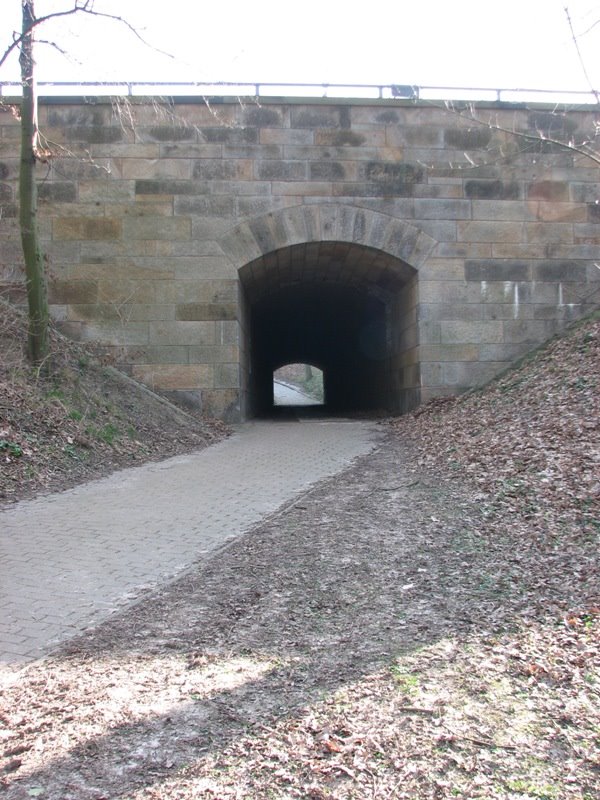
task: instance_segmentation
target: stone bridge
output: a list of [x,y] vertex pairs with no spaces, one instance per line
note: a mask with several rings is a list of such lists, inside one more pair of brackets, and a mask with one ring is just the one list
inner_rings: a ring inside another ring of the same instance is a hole
[[[456,109],[426,101],[191,98],[130,100],[49,98],[40,107],[40,128],[54,157],[38,167],[41,226],[49,264],[51,311],[65,333],[99,343],[137,380],[219,416],[235,421],[268,411],[272,403],[272,372],[284,363],[305,362],[323,368],[327,405],[333,410],[381,409],[399,413],[435,396],[455,394],[483,383],[598,301],[600,281],[600,183],[597,163],[561,142],[581,143],[594,134],[597,112],[590,108],[565,112],[545,107],[486,103]],[[18,122],[8,100],[0,112],[0,259],[5,287],[18,297],[23,281],[15,208],[18,161]]]

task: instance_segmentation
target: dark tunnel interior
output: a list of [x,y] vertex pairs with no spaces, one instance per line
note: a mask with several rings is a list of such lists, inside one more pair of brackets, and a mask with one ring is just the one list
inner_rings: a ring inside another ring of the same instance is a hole
[[242,269],[240,275],[244,296],[247,373],[247,399],[246,416],[268,416],[274,412],[273,389],[273,372],[281,366],[294,362],[311,364],[323,370],[324,390],[324,412],[334,414],[363,411],[393,410],[402,368],[398,358],[402,349],[402,324],[398,324],[404,290],[412,278],[412,270],[401,262],[372,249],[344,243],[327,242],[291,247],[264,257]]

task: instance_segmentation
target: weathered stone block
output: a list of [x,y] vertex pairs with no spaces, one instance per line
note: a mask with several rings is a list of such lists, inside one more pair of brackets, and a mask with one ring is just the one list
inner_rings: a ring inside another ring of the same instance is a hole
[[313,131],[309,129],[303,130],[283,128],[285,129],[264,129],[260,130],[260,143],[266,145],[312,145],[314,141],[314,135]]
[[447,363],[443,364],[442,373],[442,381],[445,386],[449,387],[458,387],[462,390],[481,385],[488,382],[500,371],[509,365],[508,359],[497,362],[469,362]]
[[282,110],[264,107],[254,107],[246,110],[244,114],[244,123],[252,127],[261,128],[280,128],[284,123],[284,115]]
[[223,321],[215,323],[215,343],[219,345],[239,345],[241,340],[240,327],[239,323],[236,321]]
[[253,162],[248,159],[234,159],[223,161],[214,159],[212,160],[198,161],[194,164],[193,173],[194,178],[202,181],[211,180],[228,180],[247,181],[252,179],[253,175]]
[[111,162],[109,158],[97,158],[92,161],[75,158],[64,157],[50,162],[50,172],[48,179],[53,181],[72,180],[96,180],[111,175],[112,171]]
[[531,243],[536,242],[542,243],[549,242],[572,242],[574,238],[573,226],[568,223],[554,223],[550,225],[545,223],[525,223],[525,232],[526,240]]
[[141,179],[135,181],[135,195],[202,195],[209,193],[209,187],[207,183],[203,181],[180,180],[158,179]]
[[192,169],[192,159],[144,158],[114,158],[113,162],[116,173],[123,179],[140,180],[187,180],[191,177]]
[[446,220],[469,219],[471,215],[471,203],[467,200],[429,199],[414,199],[414,213],[415,219],[437,219]]
[[366,164],[364,170],[364,178],[366,181],[385,188],[387,194],[410,194],[411,188],[416,184],[424,181],[424,173],[423,169],[420,165],[403,162],[398,164],[391,164],[374,161]]
[[215,344],[215,323],[204,321],[162,321],[149,323],[149,344],[164,345],[210,345]]
[[133,377],[154,389],[163,390],[183,390],[212,387],[214,379],[212,365],[187,365],[165,364],[153,364],[149,365],[133,365]]
[[[219,144],[209,144],[187,143],[183,144],[177,143],[164,143],[159,145],[159,157],[174,158],[197,159],[218,159],[224,156],[223,145]],[[149,145],[144,145],[144,147],[149,147]]]
[[58,240],[115,240],[121,238],[122,229],[121,220],[102,217],[93,218],[71,217],[63,217],[52,220],[53,239]]
[[240,393],[238,389],[212,389],[212,390],[202,390],[202,412],[209,416],[217,416],[229,422],[235,422],[240,420]]
[[539,220],[546,222],[578,223],[585,223],[588,219],[588,207],[583,204],[562,203],[558,202],[532,201],[529,206],[535,208],[535,217]]
[[432,386],[441,385],[443,382],[443,363],[423,361],[421,362],[420,371],[421,381],[423,386]]
[[38,197],[41,202],[51,202],[74,203],[77,199],[77,188],[75,183],[71,182],[42,182],[38,187]]
[[533,279],[537,281],[550,281],[581,282],[586,280],[586,266],[585,262],[577,261],[559,261],[545,260],[534,263],[533,270]]
[[190,218],[180,217],[175,218],[158,216],[154,217],[127,218],[123,220],[123,235],[126,240],[133,239],[189,239],[191,236],[191,222]]
[[220,126],[213,128],[202,128],[200,135],[203,140],[208,143],[217,143],[240,144],[245,143],[254,144],[258,143],[259,136],[257,128],[246,127],[244,128],[232,128]]
[[212,346],[190,346],[186,349],[188,353],[190,363],[207,363],[212,364],[225,363],[238,364],[240,359],[240,349],[235,345],[216,345]]
[[537,306],[528,302],[521,300],[517,293],[516,298],[519,302],[501,303],[486,303],[483,307],[483,318],[487,320],[504,320],[531,319],[535,317],[534,311]]
[[56,280],[50,282],[48,287],[49,301],[53,304],[83,304],[96,303],[98,295],[98,286],[96,281],[90,280]]
[[6,220],[9,219],[16,219],[19,215],[19,206],[15,203],[3,203],[0,199],[0,203],[2,204],[2,219]]
[[539,203],[527,203],[523,201],[497,200],[471,200],[472,220],[501,221],[523,221],[529,219],[535,219]]
[[208,196],[195,197],[181,196],[175,198],[175,215],[192,215],[226,217],[233,217],[235,213],[236,202],[234,197],[218,196],[212,195]]
[[347,171],[343,163],[336,161],[318,161],[310,163],[310,180],[344,180],[347,176]]
[[503,341],[503,323],[498,321],[475,321],[471,322],[463,321],[440,321],[441,341],[444,344],[464,344],[497,343]]
[[114,203],[106,204],[106,207],[112,216],[121,218],[128,217],[140,217],[173,216],[173,202],[172,198],[152,195],[137,197],[133,202],[123,203]]
[[175,319],[184,321],[191,320],[232,320],[237,318],[237,304],[209,303],[183,303],[176,306],[175,315]]
[[500,260],[505,259],[511,260],[515,259],[519,260],[536,259],[540,257],[540,244],[529,243],[495,242],[490,245],[490,250],[485,256]]
[[529,113],[527,122],[529,131],[533,132],[537,136],[541,138],[543,136],[556,139],[564,136],[568,142],[578,127],[577,121],[569,114],[558,110],[550,112],[542,110],[536,110]]
[[441,331],[441,322],[436,320],[424,320],[419,322],[419,340],[421,344],[442,344]]
[[444,141],[446,145],[458,150],[465,150],[486,149],[490,144],[492,137],[492,132],[489,128],[477,126],[472,128],[459,127],[447,128],[444,131]]
[[531,279],[531,265],[526,261],[498,259],[485,260],[469,260],[465,261],[464,273],[466,281],[524,281]]
[[420,349],[420,356],[423,361],[437,362],[456,361],[478,361],[480,349],[478,345],[423,345]]
[[569,186],[567,182],[561,181],[556,181],[547,180],[530,183],[527,188],[527,198],[555,202],[567,202],[570,200],[569,193]]
[[333,128],[349,128],[348,120],[344,120],[345,124],[342,124],[340,108],[335,106],[331,107],[322,107],[308,108],[304,106],[291,107],[290,120],[291,128],[310,128],[314,129]]
[[119,323],[97,321],[86,323],[72,323],[80,326],[79,338],[88,341],[93,341],[101,345],[117,346],[126,345],[145,345],[148,341],[148,322],[128,322],[124,321]]
[[79,198],[81,202],[117,202],[130,200],[134,198],[134,189],[135,185],[133,181],[115,180],[111,178],[106,178],[93,181],[79,181],[77,185],[79,190]]
[[256,174],[259,180],[274,181],[302,181],[307,179],[307,164],[300,161],[273,161],[258,162],[256,165]]
[[506,342],[513,343],[527,342],[533,345],[543,341],[554,332],[549,327],[549,323],[544,320],[507,320],[502,323],[504,327],[504,339]]
[[133,280],[126,277],[113,277],[107,276],[106,279],[98,281],[98,300],[105,303],[111,303],[118,307],[133,303],[152,304],[155,299],[155,285],[156,281],[150,280]]
[[94,321],[111,322],[116,323],[121,321],[122,317],[122,309],[114,305],[108,305],[103,303],[85,304],[77,304],[68,305],[67,318],[69,319],[83,321]]
[[421,281],[419,285],[419,299],[421,303],[466,303],[468,296],[468,287],[465,282],[451,281],[452,282],[436,281]]
[[516,200],[521,198],[522,194],[520,184],[516,182],[506,182],[499,180],[487,180],[473,179],[465,181],[464,188],[465,197],[473,199],[489,199]]
[[175,319],[175,307],[169,304],[149,303],[132,303],[127,305],[123,308],[122,315],[131,321],[156,320],[161,321]]
[[571,183],[570,186],[571,198],[574,202],[581,203],[600,203],[600,187],[597,182],[592,183]]
[[197,136],[195,127],[187,124],[184,119],[180,118],[171,124],[166,124],[158,125],[148,128],[141,128],[136,131],[136,134],[141,141],[147,141],[166,142],[170,143],[177,142],[192,142],[196,140]]
[[240,366],[236,363],[229,364],[221,363],[214,366],[214,384],[215,388],[223,389],[234,388],[239,388],[240,384]]
[[479,347],[479,360],[483,362],[488,361],[496,362],[507,361],[513,361],[521,356],[530,349],[530,345],[526,343],[512,343],[507,342],[500,344],[484,344]]
[[116,143],[122,141],[127,134],[121,126],[112,126],[98,125],[96,126],[75,126],[67,128],[69,141],[78,142],[89,144],[99,144]]
[[47,124],[52,126],[70,128],[75,128],[84,126],[91,127],[101,127],[109,124],[110,120],[110,105],[48,106],[45,110],[42,105],[41,115],[45,115]]
[[[351,130],[317,130],[315,133],[315,144],[322,146],[345,147],[360,147],[368,143],[368,139],[366,133],[361,133]],[[382,137],[381,146],[385,143],[383,136]]]
[[222,145],[222,157],[224,160],[235,159],[247,159],[255,161],[266,160],[284,160],[284,147],[276,145],[250,145],[245,144],[241,145]]
[[206,303],[227,304],[237,302],[238,292],[238,285],[237,280],[215,280],[197,279],[195,280],[180,280],[157,283],[157,296],[161,296],[161,302],[177,304],[188,303]]
[[519,242],[523,240],[524,232],[523,224],[515,222],[491,222],[477,221],[467,222],[459,221],[457,224],[457,231],[458,239],[463,241],[478,242]]
[[457,320],[474,321],[483,319],[483,308],[481,304],[476,302],[450,302],[428,303],[421,302],[419,306],[419,319],[423,321],[428,320]]
[[189,348],[185,346],[154,346],[145,344],[143,345],[124,346],[119,356],[119,360],[131,363],[144,364],[148,365],[153,364],[189,364],[188,352]]

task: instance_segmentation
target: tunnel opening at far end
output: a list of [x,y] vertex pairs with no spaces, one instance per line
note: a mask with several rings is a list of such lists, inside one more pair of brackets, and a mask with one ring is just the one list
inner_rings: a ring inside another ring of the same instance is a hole
[[322,408],[325,404],[324,381],[323,372],[318,366],[306,363],[289,363],[281,366],[273,372],[273,398],[274,406],[284,408],[292,407],[313,408]]
[[324,397],[322,411],[331,414],[362,412],[401,413],[419,404],[419,380],[417,317],[417,272],[399,259],[374,248],[343,242],[315,242],[287,247],[269,253],[242,267],[239,272],[242,289],[243,367],[243,407],[245,417],[268,416],[275,411],[273,375],[283,365],[294,363],[315,365],[323,372]]

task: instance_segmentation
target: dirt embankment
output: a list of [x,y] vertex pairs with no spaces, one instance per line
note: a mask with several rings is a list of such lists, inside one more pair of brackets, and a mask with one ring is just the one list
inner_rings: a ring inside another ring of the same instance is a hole
[[47,363],[39,369],[31,367],[25,359],[26,321],[22,312],[0,300],[0,492],[0,504],[33,496],[41,492],[58,491],[123,467],[163,458],[205,446],[227,435],[228,429],[220,422],[187,413],[178,409],[119,373],[103,360],[93,348],[74,343],[52,330],[50,353]]

